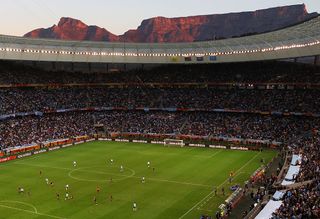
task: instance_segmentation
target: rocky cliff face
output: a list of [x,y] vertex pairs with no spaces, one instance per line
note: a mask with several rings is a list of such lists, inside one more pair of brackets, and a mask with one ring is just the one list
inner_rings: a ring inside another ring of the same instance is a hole
[[70,18],[61,18],[58,24],[46,29],[42,28],[30,32],[25,35],[26,37],[43,38],[50,38],[72,40],[112,41],[113,42],[117,41],[136,42],[188,42],[227,38],[259,33],[271,31],[299,23],[318,16],[318,13],[308,13],[304,4],[298,5],[288,6],[259,10],[252,12],[246,12],[223,14],[173,18],[157,17],[142,21],[141,25],[135,30],[129,30],[119,37],[102,28],[95,26],[89,26],[78,20]]
[[97,26],[89,26],[85,24],[79,20],[71,18],[62,17],[57,25],[53,25],[52,27],[48,28],[43,28],[37,29],[25,34],[26,37],[41,38],[51,38],[55,39],[74,40],[78,40],[101,41],[118,41],[119,37],[111,33],[105,29]]

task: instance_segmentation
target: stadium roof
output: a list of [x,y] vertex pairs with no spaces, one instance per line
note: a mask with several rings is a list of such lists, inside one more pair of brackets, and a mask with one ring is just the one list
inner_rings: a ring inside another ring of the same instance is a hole
[[0,35],[0,59],[9,60],[55,61],[68,62],[90,62],[113,63],[198,63],[231,62],[250,61],[291,58],[316,55],[320,55],[320,16],[301,24],[283,29],[267,33],[249,36],[221,40],[185,43],[150,43],[100,42],[78,41],[71,41],[47,39],[39,39]]

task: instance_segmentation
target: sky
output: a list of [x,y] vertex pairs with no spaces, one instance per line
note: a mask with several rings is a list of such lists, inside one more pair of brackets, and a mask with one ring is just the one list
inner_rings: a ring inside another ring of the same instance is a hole
[[48,27],[58,23],[60,17],[70,17],[82,20],[86,24],[103,27],[115,34],[121,34],[130,29],[136,29],[140,24],[143,19],[159,16],[173,17],[199,15],[247,11],[294,4],[306,4],[307,8],[309,12],[320,12],[320,0],[306,0],[302,1],[292,0],[118,0],[114,1],[108,0],[1,0],[0,15],[0,34],[21,36],[34,29],[41,27]]

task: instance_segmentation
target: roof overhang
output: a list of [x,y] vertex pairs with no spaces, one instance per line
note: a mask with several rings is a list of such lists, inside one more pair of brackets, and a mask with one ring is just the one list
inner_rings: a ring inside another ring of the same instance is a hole
[[284,59],[299,57],[312,56],[320,54],[320,17],[313,19],[298,25],[272,32],[244,37],[212,41],[185,43],[120,43],[77,41],[54,40],[50,39],[38,39],[19,37],[0,35],[0,59],[7,60],[41,61],[62,62],[81,62],[104,63],[151,63],[149,64],[174,63],[186,64],[189,63],[212,63],[235,62],[254,61]]

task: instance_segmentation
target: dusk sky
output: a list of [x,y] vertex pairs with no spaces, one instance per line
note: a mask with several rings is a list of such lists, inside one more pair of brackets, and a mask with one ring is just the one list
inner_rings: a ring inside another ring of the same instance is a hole
[[320,12],[320,0],[307,0],[303,1],[291,0],[157,0],[118,0],[114,1],[102,0],[11,0],[1,0],[0,26],[1,30],[0,34],[15,35],[20,36],[34,29],[41,27],[48,27],[58,22],[60,17],[71,17],[79,19],[88,24],[93,24],[105,28],[115,34],[122,34],[129,29],[136,29],[143,19],[159,16],[173,17],[234,12],[248,11],[286,5],[306,3],[309,12]]

